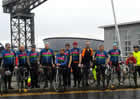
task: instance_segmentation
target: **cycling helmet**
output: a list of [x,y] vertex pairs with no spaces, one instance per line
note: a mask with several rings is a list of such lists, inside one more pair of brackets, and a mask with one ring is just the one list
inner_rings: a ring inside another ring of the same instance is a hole
[[137,45],[133,46],[133,48],[140,48],[138,47],[140,46]]

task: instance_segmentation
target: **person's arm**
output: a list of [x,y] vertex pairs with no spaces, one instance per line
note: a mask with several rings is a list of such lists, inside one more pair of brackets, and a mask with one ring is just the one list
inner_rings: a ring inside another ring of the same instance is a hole
[[93,59],[95,62],[96,58],[97,52],[96,51]]
[[37,64],[40,64],[39,59],[40,61],[40,54],[41,53],[37,52]]
[[39,61],[41,65],[41,61],[42,59],[41,60],[42,53],[42,49],[39,53]]
[[67,63],[67,57],[65,55],[64,59],[64,63],[61,63],[61,66],[65,66]]
[[106,64],[108,64],[110,59],[108,56],[107,52],[105,52],[106,60]]
[[0,67],[4,66],[3,65],[3,64],[4,52],[2,50],[1,57],[1,63]]
[[27,62],[29,66],[31,65],[30,60],[30,53],[27,53]]
[[71,67],[72,59],[72,55],[70,55],[69,63],[68,67],[70,68]]
[[91,50],[90,61],[93,62],[93,49],[91,47]]
[[108,61],[110,61],[111,55],[110,57],[111,53],[111,49],[109,52],[108,50]]
[[134,64],[136,64],[136,59],[137,58],[133,57],[134,61]]
[[15,62],[16,66],[18,66],[18,50],[15,54],[16,59],[15,57],[16,61]]
[[129,62],[129,58],[127,58],[126,63],[127,66]]
[[79,64],[81,64],[82,60],[81,48],[79,51]]
[[52,49],[52,54],[53,64],[55,64],[55,58],[54,51]]
[[58,58],[57,60],[58,56],[56,54],[56,61],[55,59],[56,62],[54,63],[58,64]]

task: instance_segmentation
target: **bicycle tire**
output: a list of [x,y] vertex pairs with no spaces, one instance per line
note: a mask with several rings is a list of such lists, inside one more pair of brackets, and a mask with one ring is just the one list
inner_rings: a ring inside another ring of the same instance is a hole
[[59,88],[60,83],[60,80],[59,69],[56,69],[56,75],[55,79],[54,86],[55,91],[59,91],[60,86]]

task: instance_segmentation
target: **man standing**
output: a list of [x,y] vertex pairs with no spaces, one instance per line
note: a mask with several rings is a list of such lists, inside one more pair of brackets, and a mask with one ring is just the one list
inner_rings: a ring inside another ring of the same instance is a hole
[[[110,62],[113,68],[114,66],[116,71],[118,75],[118,78],[119,84],[120,86],[121,75],[120,66],[119,68],[119,63],[120,59],[119,58],[121,53],[120,48],[119,50],[116,43],[113,44],[113,49],[108,52],[108,53],[110,56]],[[109,86],[109,79],[107,83]]]
[[74,80],[74,87],[76,87],[77,86],[77,82],[78,82],[78,87],[80,87],[80,73],[81,59],[81,50],[82,49],[78,48],[78,44],[75,40],[75,42],[73,42],[73,48],[71,49],[70,58],[69,67],[68,65],[69,69],[71,66],[73,70]]
[[67,58],[67,72],[66,76],[67,76],[66,80],[68,80],[66,82],[68,87],[71,87],[71,68],[68,67],[70,56],[70,44],[69,43],[65,44],[65,49],[66,47],[65,54]]
[[12,73],[13,73],[15,62],[15,53],[12,49],[11,51],[11,45],[8,43],[6,43],[5,46],[5,50],[2,51],[2,56],[3,64],[4,72],[8,71],[7,72],[9,71],[9,73],[7,76],[6,74],[4,78],[5,86],[5,90],[7,93],[7,82],[8,84],[8,89],[13,89],[11,86]]
[[103,88],[105,88],[105,75],[106,63],[107,65],[109,60],[108,57],[107,53],[108,52],[104,51],[104,47],[105,46],[101,45],[99,46],[99,50],[97,50],[94,57],[95,57],[96,63],[97,69],[96,67],[97,79],[97,87],[100,87],[101,76],[102,76]]
[[140,55],[139,46],[134,46],[134,48],[133,46],[134,50],[133,54],[136,59],[136,69],[135,67],[136,70],[134,74],[136,75],[134,75],[134,79],[136,86],[137,87],[138,87],[137,82],[137,71],[140,77]]
[[30,87],[35,88],[33,87],[39,88],[38,83],[38,70],[39,58],[39,54],[36,50],[36,46],[34,45],[33,45],[31,50],[28,54],[28,58],[29,64],[31,68],[31,84],[32,86]]
[[[28,61],[27,60],[28,52],[23,45],[19,47],[19,51],[17,51],[16,55],[18,59],[18,66],[20,70],[19,70],[21,73],[21,75],[24,75],[23,69],[26,68],[27,70],[27,74],[26,72],[25,76],[28,77],[29,71],[30,71]],[[25,81],[25,88],[28,88],[27,79]],[[23,80],[22,83],[22,89],[24,87],[23,84]]]
[[86,46],[82,51],[82,63],[84,66],[84,73],[83,78],[84,76],[86,80],[86,84],[83,83],[83,85],[89,86],[88,85],[88,76],[90,67],[93,60],[93,50],[94,49],[90,48],[90,42],[88,41],[86,41],[85,46]]
[[52,84],[53,78],[55,74],[53,68],[54,66],[55,68],[55,58],[54,53],[52,49],[50,49],[49,44],[50,43],[46,43],[45,46],[45,48],[41,50],[40,55],[40,63],[42,68],[43,66],[45,75],[46,79],[45,77],[45,83],[44,88],[47,88],[48,86],[48,79],[50,82],[50,84],[52,88]]

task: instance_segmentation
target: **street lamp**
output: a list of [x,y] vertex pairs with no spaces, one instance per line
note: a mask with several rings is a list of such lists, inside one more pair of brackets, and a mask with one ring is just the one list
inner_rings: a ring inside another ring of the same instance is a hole
[[[121,43],[119,30],[117,22],[117,20],[115,12],[114,2],[115,1],[111,0],[111,2],[113,14],[115,26],[115,32],[117,36],[118,42],[118,43],[120,50],[122,53]],[[123,56],[121,52],[121,57]]]

